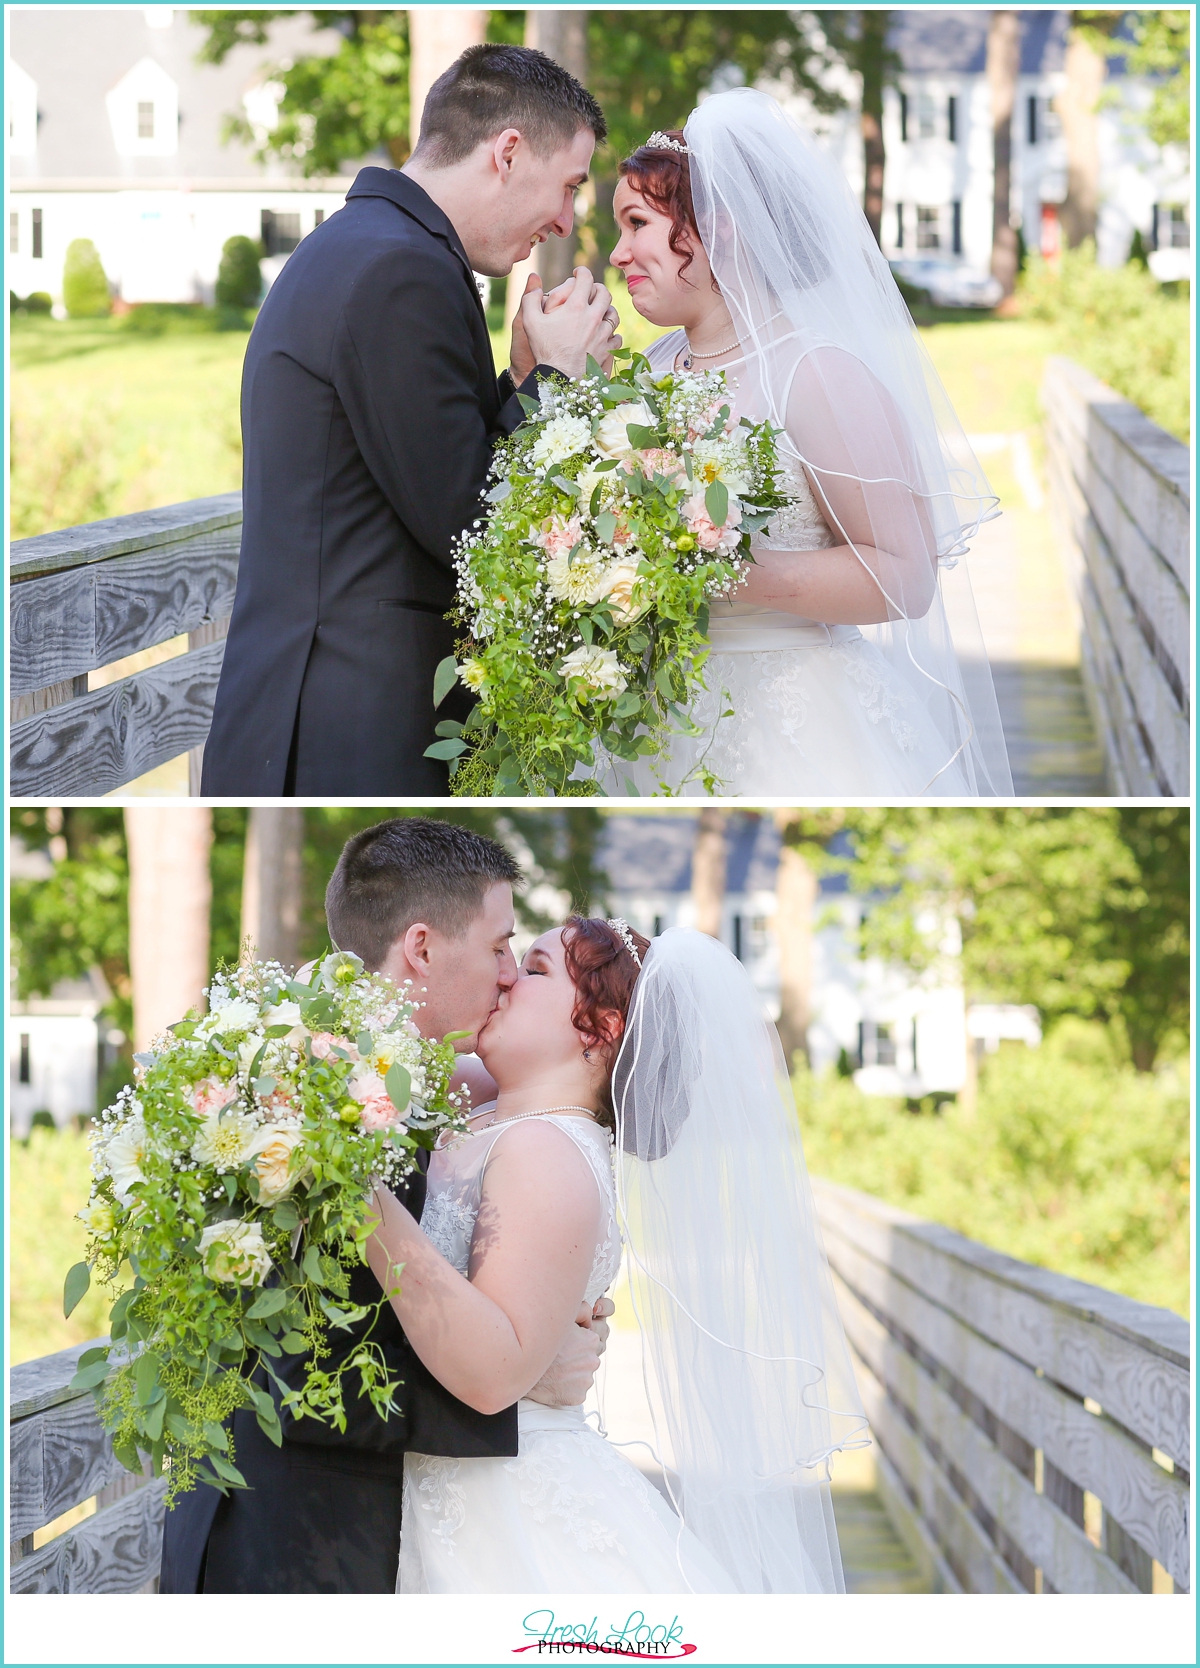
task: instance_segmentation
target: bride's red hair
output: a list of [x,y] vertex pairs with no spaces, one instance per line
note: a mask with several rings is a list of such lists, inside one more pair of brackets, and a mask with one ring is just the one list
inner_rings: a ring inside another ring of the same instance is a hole
[[[681,275],[692,262],[695,247],[701,242],[694,210],[690,182],[689,158],[686,152],[642,146],[619,165],[619,175],[661,212],[670,216],[672,224],[667,242],[673,253],[685,257],[680,270]],[[683,130],[666,130],[664,136],[684,142]]]
[[[614,1062],[640,970],[619,933],[603,919],[571,916],[564,925],[563,939],[565,966],[577,993],[571,1021],[581,1035],[595,1040],[610,1068]],[[606,1084],[599,1123],[610,1129],[614,1127],[613,1111]],[[631,937],[643,962],[651,942],[631,928]],[[614,1026],[613,1015],[619,1016],[619,1024]]]

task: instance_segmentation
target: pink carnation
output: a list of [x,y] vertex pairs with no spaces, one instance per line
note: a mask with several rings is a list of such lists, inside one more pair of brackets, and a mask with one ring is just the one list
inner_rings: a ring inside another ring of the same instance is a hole
[[202,1117],[207,1118],[216,1114],[237,1097],[237,1085],[211,1076],[195,1086],[193,1093],[193,1102],[196,1112]]
[[362,1105],[362,1124],[366,1129],[375,1130],[387,1127],[397,1120],[399,1114],[387,1091],[383,1080],[376,1072],[366,1072],[349,1083],[349,1094]]
[[708,514],[704,497],[698,494],[682,504],[681,510],[689,529],[696,537],[701,548],[712,551],[719,550],[726,552],[736,548],[740,536],[736,530],[741,520],[741,509],[735,500],[731,499],[724,527],[718,528]]
[[317,1033],[312,1036],[311,1049],[314,1056],[321,1059],[327,1058],[334,1047],[339,1048],[354,1061],[359,1058],[357,1049],[349,1040],[330,1033]]
[[662,476],[669,481],[680,482],[685,476],[685,469],[681,458],[671,450],[659,448],[652,448],[636,453],[630,463],[628,472],[632,473],[632,468],[635,464],[647,479],[652,479],[656,473]]
[[531,536],[551,557],[568,555],[582,537],[582,527],[578,515],[564,521],[559,517],[547,518],[540,529]]

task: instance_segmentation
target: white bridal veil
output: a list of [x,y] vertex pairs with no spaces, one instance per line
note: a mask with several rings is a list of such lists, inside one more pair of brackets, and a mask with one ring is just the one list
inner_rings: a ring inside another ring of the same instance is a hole
[[1011,779],[992,680],[964,567],[949,575],[981,523],[997,514],[997,504],[913,325],[885,260],[838,164],[766,94],[748,88],[711,96],[692,113],[685,128],[693,201],[702,243],[747,355],[748,399],[783,429],[808,473],[830,526],[874,573],[887,600],[888,624],[863,628],[916,690],[946,741],[946,760],[924,791],[946,792],[936,779],[953,764],[966,771],[972,793],[1009,795]]
[[827,1459],[839,1448],[866,1444],[866,1427],[820,1236],[791,1091],[776,1032],[743,965],[716,941],[696,931],[673,928],[654,941],[644,960],[614,1076],[613,1095],[617,1122],[618,1212],[629,1255],[630,1284],[647,1366],[657,1392],[672,1460],[670,1481],[682,1518],[743,1592],[828,1592],[844,1590],[829,1490]]

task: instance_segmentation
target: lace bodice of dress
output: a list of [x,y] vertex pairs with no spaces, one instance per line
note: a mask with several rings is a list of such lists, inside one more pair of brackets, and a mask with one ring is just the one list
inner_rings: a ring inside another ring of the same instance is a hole
[[[458,1138],[432,1155],[428,1171],[426,1201],[420,1222],[423,1230],[438,1251],[464,1276],[468,1275],[472,1235],[480,1207],[484,1175],[494,1144],[511,1125],[502,1122],[475,1134]],[[542,1120],[553,1125],[575,1144],[595,1178],[603,1206],[599,1238],[584,1298],[592,1304],[612,1283],[620,1265],[620,1237],[616,1221],[611,1135],[601,1127],[579,1117],[548,1115]]]

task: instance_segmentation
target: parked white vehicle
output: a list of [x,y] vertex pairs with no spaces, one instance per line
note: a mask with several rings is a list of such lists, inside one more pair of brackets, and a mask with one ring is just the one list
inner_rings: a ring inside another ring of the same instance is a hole
[[942,260],[914,258],[890,261],[890,268],[896,276],[910,286],[926,291],[934,305],[942,307],[989,308],[996,306],[1004,295],[1000,281],[991,275],[977,272],[963,265]]

